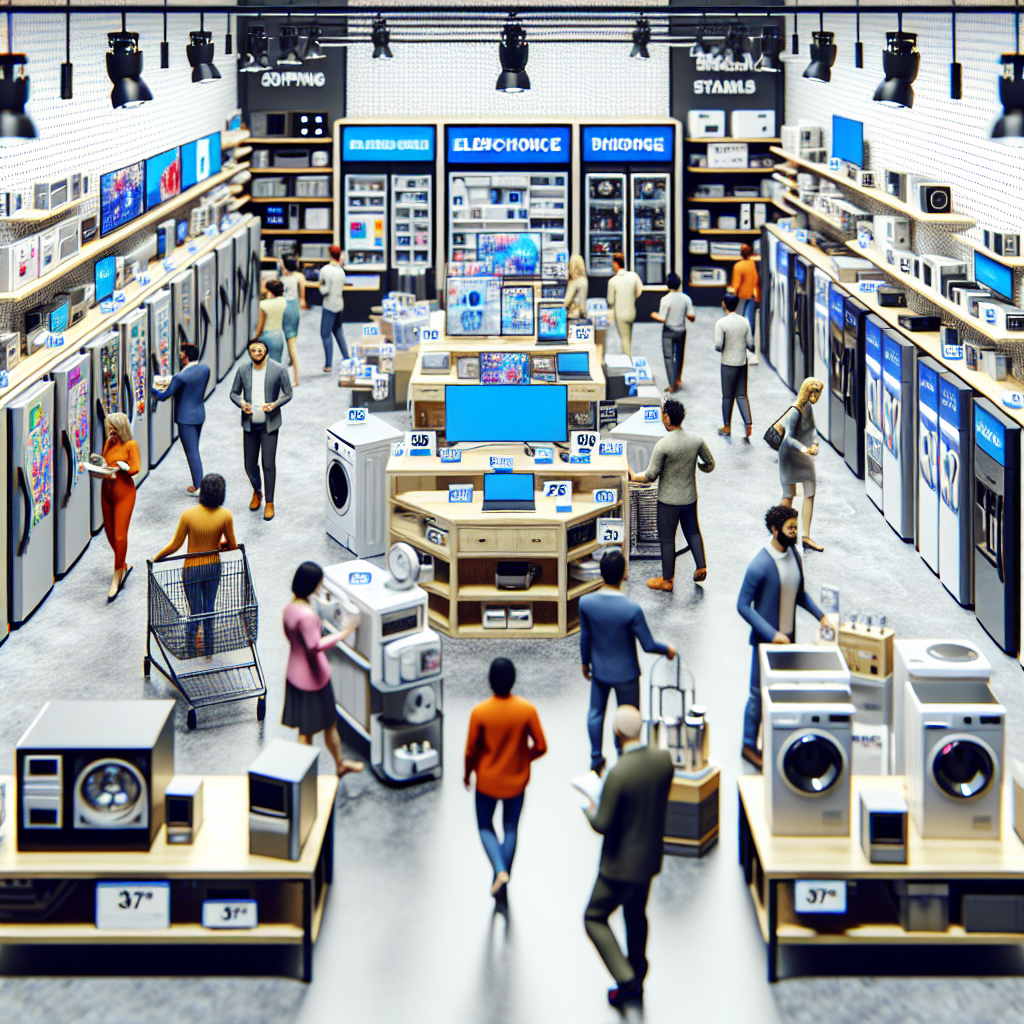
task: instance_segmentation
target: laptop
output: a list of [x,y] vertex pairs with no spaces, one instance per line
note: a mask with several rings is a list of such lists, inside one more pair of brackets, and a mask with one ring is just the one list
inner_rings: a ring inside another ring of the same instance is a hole
[[534,473],[486,473],[483,477],[483,499],[482,510],[486,512],[536,512],[534,492]]
[[589,371],[589,353],[585,351],[571,351],[569,352],[557,352],[556,357],[556,369],[559,380],[574,380],[589,381],[593,379]]

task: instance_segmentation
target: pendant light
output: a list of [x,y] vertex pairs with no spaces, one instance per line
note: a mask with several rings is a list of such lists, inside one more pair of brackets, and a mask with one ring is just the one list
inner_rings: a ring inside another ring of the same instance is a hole
[[12,12],[8,9],[7,20],[7,33],[8,53],[0,55],[0,142],[5,143],[17,140],[38,138],[38,133],[32,120],[25,112],[24,107],[29,97],[30,83],[26,69],[27,55],[10,52],[12,47]]
[[951,26],[952,60],[950,66],[950,99],[958,100],[962,99],[962,66],[957,60],[956,16],[954,11],[951,16]]
[[856,9],[856,31],[855,54],[854,66],[859,69],[863,69],[864,65],[863,46],[860,36],[860,0],[857,0]]
[[503,29],[499,46],[499,57],[502,69],[496,84],[496,90],[508,93],[519,93],[530,89],[530,80],[525,70],[528,60],[529,50],[525,30],[517,20],[515,14],[510,14]]
[[831,69],[835,62],[837,54],[837,48],[834,43],[834,33],[823,31],[823,13],[819,11],[819,31],[812,33],[812,42],[810,46],[810,62],[803,73],[803,78],[822,83],[829,83],[831,78]]
[[629,55],[631,58],[638,57],[644,59],[650,59],[650,54],[648,49],[651,39],[651,27],[647,18],[641,16],[636,19],[636,25],[632,33],[632,47]]
[[873,100],[886,106],[901,108],[912,108],[914,100],[914,92],[912,84],[916,79],[920,65],[920,55],[917,49],[917,36],[913,33],[903,33],[902,28],[902,12],[898,16],[898,32],[886,34],[886,47],[882,55],[885,78],[875,91]]
[[992,141],[1008,146],[1024,147],[1024,56],[1019,51],[1019,13],[1015,11],[1014,20],[1016,53],[1005,53],[1001,55],[1000,62],[1002,66],[999,82],[999,96],[1004,109],[1002,114],[992,127],[990,134]]
[[276,63],[278,67],[302,66],[302,59],[298,53],[299,41],[299,33],[291,24],[291,16],[289,11],[286,25],[281,27],[278,38],[280,53]]
[[226,14],[226,30],[224,46],[224,51],[225,55],[232,55],[233,43],[231,29],[231,18],[230,14]]
[[169,42],[167,36],[167,0],[164,0],[163,9],[163,37],[160,46],[160,69],[168,69],[170,65],[169,56]]
[[318,23],[318,16],[319,0],[316,0],[316,9],[314,13],[314,24],[307,29],[306,43],[303,55],[305,61],[326,59],[326,55],[321,46],[321,29]]
[[134,108],[153,99],[153,94],[141,77],[143,66],[143,54],[138,45],[139,34],[127,32],[125,12],[122,10],[122,31],[108,34],[109,51],[106,56],[106,64],[108,76],[113,84],[111,95],[111,103],[114,108]]
[[192,83],[211,84],[221,78],[221,74],[213,63],[214,50],[211,33],[204,30],[204,14],[200,12],[200,30],[191,32],[189,43],[186,47],[186,55],[192,70]]
[[780,59],[780,55],[782,44],[782,39],[778,28],[774,26],[763,26],[757,41],[759,54],[754,67],[754,71],[779,73],[782,69]]
[[371,36],[373,44],[372,59],[384,57],[391,59],[393,55],[389,45],[390,33],[384,17],[378,16],[373,20]]
[[60,86],[61,100],[69,100],[73,98],[73,68],[70,51],[71,17],[71,11],[70,0],[66,0],[65,29],[66,61],[61,65]]

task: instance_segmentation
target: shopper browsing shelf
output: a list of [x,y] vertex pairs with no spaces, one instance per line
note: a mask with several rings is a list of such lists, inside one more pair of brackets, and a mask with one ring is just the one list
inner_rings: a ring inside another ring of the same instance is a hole
[[[585,915],[586,931],[617,985],[608,994],[609,1003],[617,1008],[642,999],[647,968],[646,949],[648,931],[646,908],[652,878],[661,872],[667,804],[674,769],[668,751],[640,744],[642,717],[637,707],[625,705],[617,709],[613,725],[623,753],[604,781],[599,806],[584,811],[594,830],[604,836],[599,872]],[[607,920],[620,905],[623,910],[628,953],[624,956]]]
[[621,588],[627,567],[621,549],[615,548],[603,554],[600,565],[604,585],[600,590],[583,596],[579,603],[581,660],[584,677],[592,682],[588,718],[588,731],[591,744],[591,769],[600,775],[606,764],[602,751],[605,712],[609,695],[614,690],[618,706],[639,706],[640,698],[639,680],[640,670],[636,648],[637,642],[646,652],[664,654],[671,660],[677,652],[671,644],[661,644],[653,639],[641,607],[623,594]]
[[102,455],[108,471],[101,485],[101,504],[105,534],[114,553],[115,565],[107,600],[111,603],[120,594],[133,568],[126,564],[128,533],[136,499],[136,488],[133,476],[140,472],[141,465],[138,444],[133,438],[129,419],[125,413],[115,412],[105,416],[103,423],[106,434]]
[[586,307],[589,291],[589,284],[584,259],[577,253],[571,257],[568,264],[568,282],[564,297],[564,305],[569,319],[580,319],[586,316]]
[[282,363],[285,341],[283,322],[287,303],[284,297],[284,286],[280,280],[271,279],[266,282],[266,296],[259,303],[259,317],[254,338],[266,346],[270,358],[276,363]]
[[740,250],[741,260],[734,264],[730,289],[738,296],[741,304],[739,313],[749,321],[752,338],[756,332],[757,308],[760,302],[760,285],[757,263],[753,258],[753,249],[749,244],[743,243]]
[[692,322],[696,320],[692,301],[686,293],[681,292],[681,279],[673,272],[667,276],[667,292],[661,299],[658,312],[652,313],[652,319],[663,323],[662,344],[668,383],[665,389],[666,393],[677,391],[681,386],[681,377],[685,355],[686,333],[687,321]]
[[625,270],[625,256],[621,253],[615,253],[612,258],[613,275],[607,285],[607,304],[614,318],[621,342],[623,355],[631,356],[631,330],[636,318],[636,301],[643,293],[643,284],[636,272]]
[[751,626],[749,640],[752,650],[749,694],[744,716],[742,757],[760,770],[763,757],[755,745],[762,715],[760,672],[758,645],[763,643],[786,644],[795,642],[795,610],[801,606],[817,618],[822,628],[828,624],[821,610],[805,592],[802,562],[795,550],[798,530],[796,509],[781,505],[770,508],[765,515],[765,523],[772,536],[770,541],[757,553],[747,568],[737,603],[737,611]]
[[319,271],[319,289],[322,295],[321,336],[325,354],[324,373],[330,373],[332,366],[332,334],[343,359],[348,359],[348,351],[344,336],[344,289],[346,276],[341,264],[342,252],[338,246],[332,245],[329,249],[330,262]]
[[193,344],[187,343],[181,346],[180,357],[182,369],[172,377],[168,384],[154,389],[153,394],[154,400],[158,402],[176,398],[175,416],[182,448],[185,453],[193,483],[185,489],[192,495],[198,492],[203,476],[203,469],[199,449],[199,442],[205,418],[205,391],[211,369],[199,361],[199,349]]
[[797,485],[801,485],[804,500],[802,504],[803,528],[802,544],[805,549],[821,552],[824,548],[810,537],[810,532],[816,489],[816,472],[814,457],[818,454],[813,409],[825,388],[821,381],[809,377],[802,382],[795,402],[776,425],[783,437],[779,451],[779,469],[782,488],[781,505],[791,506],[796,495]]
[[294,377],[293,387],[299,386],[299,376],[297,356],[297,338],[300,321],[300,310],[308,310],[305,276],[300,272],[295,256],[283,256],[280,262],[280,279],[283,286],[286,303],[283,319],[283,327]]
[[[465,756],[464,785],[470,790],[472,775],[476,776],[476,815],[482,843],[493,868],[491,895],[501,902],[505,901],[516,847],[518,826],[532,762],[547,753],[547,745],[536,708],[529,701],[511,695],[516,675],[513,662],[500,656],[490,664],[489,681],[494,696],[473,707],[470,717]],[[493,824],[493,817],[499,800],[502,804],[503,838],[499,842]]]
[[662,408],[662,422],[668,433],[656,443],[647,469],[639,474],[629,470],[631,482],[652,482],[660,477],[657,510],[657,522],[662,564],[662,576],[649,579],[646,584],[652,589],[672,592],[676,556],[675,539],[677,529],[681,524],[695,562],[694,582],[702,582],[707,575],[704,547],[697,514],[696,467],[703,472],[712,472],[715,464],[710,451],[702,438],[681,428],[686,411],[681,402],[665,398]]
[[728,436],[731,432],[731,419],[734,402],[738,405],[746,428],[745,438],[748,442],[752,432],[752,420],[747,391],[747,353],[754,351],[754,341],[750,323],[736,312],[740,300],[736,294],[728,293],[723,300],[722,308],[726,315],[717,321],[714,334],[715,350],[721,353],[721,370],[723,427],[719,428],[719,434]]

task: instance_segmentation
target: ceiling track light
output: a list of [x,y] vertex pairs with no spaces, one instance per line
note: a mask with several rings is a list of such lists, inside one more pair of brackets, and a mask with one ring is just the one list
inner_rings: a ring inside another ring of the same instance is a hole
[[859,4],[860,0],[857,0],[856,19],[856,31],[855,54],[854,64],[856,68],[863,69],[864,65],[863,50],[863,44],[860,37],[860,17]]
[[298,54],[299,44],[299,31],[287,24],[280,29],[278,37],[279,46],[281,53],[276,62],[278,67],[287,67],[302,66],[302,57]]
[[226,14],[226,29],[224,47],[224,51],[225,55],[232,55],[233,43],[231,29],[231,18],[230,14]]
[[168,16],[167,7],[167,0],[164,0],[163,9],[163,38],[160,45],[160,69],[168,69],[170,65],[169,56],[170,49],[167,34],[167,20]]
[[831,78],[831,69],[835,62],[837,54],[837,48],[834,42],[834,33],[825,31],[812,32],[812,42],[810,46],[810,62],[803,73],[803,77],[819,83],[829,83]]
[[321,37],[321,28],[317,25],[313,25],[308,29],[303,57],[303,61],[318,60],[325,59],[326,55],[322,50],[320,41]]
[[648,48],[651,40],[651,30],[650,23],[647,18],[641,16],[636,19],[636,26],[632,33],[632,48],[628,56],[649,59],[650,55]]
[[7,15],[7,35],[8,53],[0,55],[0,143],[38,138],[38,132],[31,118],[26,114],[24,109],[30,93],[30,81],[27,72],[27,55],[11,52],[13,17],[9,9]]
[[529,51],[525,29],[516,19],[516,15],[510,14],[504,25],[499,46],[499,57],[502,69],[496,84],[496,90],[508,93],[519,93],[530,89],[530,81],[525,69],[528,61]]
[[950,99],[958,100],[962,99],[962,66],[957,60],[956,16],[954,12],[951,16],[951,30],[952,58],[950,66]]
[[261,24],[249,28],[247,35],[246,51],[238,71],[249,73],[260,73],[270,68],[268,52],[268,40],[265,28]]
[[759,35],[755,41],[758,52],[757,59],[754,66],[754,71],[778,73],[782,70],[780,56],[783,41],[778,28],[774,26],[763,26]]
[[152,93],[141,77],[143,66],[143,54],[138,45],[138,33],[127,32],[125,14],[122,10],[122,31],[108,34],[109,52],[105,55],[108,76],[113,84],[111,95],[111,103],[114,108],[134,108],[153,99]]
[[212,41],[212,34],[204,30],[204,15],[200,13],[200,30],[190,32],[190,40],[186,48],[187,59],[192,69],[191,82],[199,84],[211,84],[221,78],[221,74],[213,63],[214,51],[214,45]]
[[1024,54],[1020,54],[1019,13],[1015,11],[1015,45],[1018,52],[1002,54],[1000,58],[1001,68],[999,83],[999,97],[1004,109],[1002,114],[993,125],[989,135],[993,141],[1006,146],[1024,147]]
[[726,33],[723,54],[726,61],[730,61],[736,64],[742,64],[748,47],[746,33],[743,25],[738,22],[729,26]]
[[73,66],[71,60],[70,46],[71,26],[71,7],[70,0],[67,0],[65,19],[65,31],[66,61],[61,65],[60,84],[60,94],[62,100],[69,100],[73,98]]
[[386,21],[382,16],[376,16],[372,25],[372,34],[373,50],[372,55],[374,59],[382,57],[389,58],[394,57],[389,45],[390,33]]
[[912,108],[914,100],[914,92],[912,84],[916,79],[920,65],[920,54],[917,49],[917,36],[913,33],[903,33],[902,28],[902,15],[899,15],[899,31],[886,34],[886,47],[882,55],[885,78],[875,91],[873,99],[883,105],[898,108]]

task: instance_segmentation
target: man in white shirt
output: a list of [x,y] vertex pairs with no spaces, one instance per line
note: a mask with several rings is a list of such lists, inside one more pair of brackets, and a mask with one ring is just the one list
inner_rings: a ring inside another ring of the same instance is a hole
[[651,314],[652,319],[663,323],[662,342],[663,352],[668,380],[665,392],[671,393],[680,389],[686,342],[686,323],[695,321],[695,314],[692,301],[688,294],[681,292],[681,279],[673,272],[666,277],[668,290],[661,300],[658,312]]
[[746,439],[748,443],[752,432],[752,418],[747,392],[747,352],[754,352],[754,337],[748,320],[737,312],[739,298],[734,292],[728,292],[723,299],[722,308],[726,315],[717,321],[714,335],[716,351],[721,352],[721,364],[723,427],[719,428],[718,434],[728,436],[731,432],[731,419],[734,401],[738,406],[746,428]]
[[643,293],[643,285],[639,276],[634,272],[625,270],[625,259],[622,253],[615,253],[612,258],[614,276],[610,279],[607,289],[607,301],[609,309],[613,314],[622,345],[622,353],[631,357],[631,330],[636,318],[636,301]]
[[332,366],[332,347],[331,340],[332,334],[344,359],[348,359],[348,351],[344,336],[344,289],[346,276],[341,264],[342,253],[339,246],[332,245],[329,249],[330,262],[319,271],[319,287],[322,297],[321,336],[325,354],[324,373],[330,373]]

